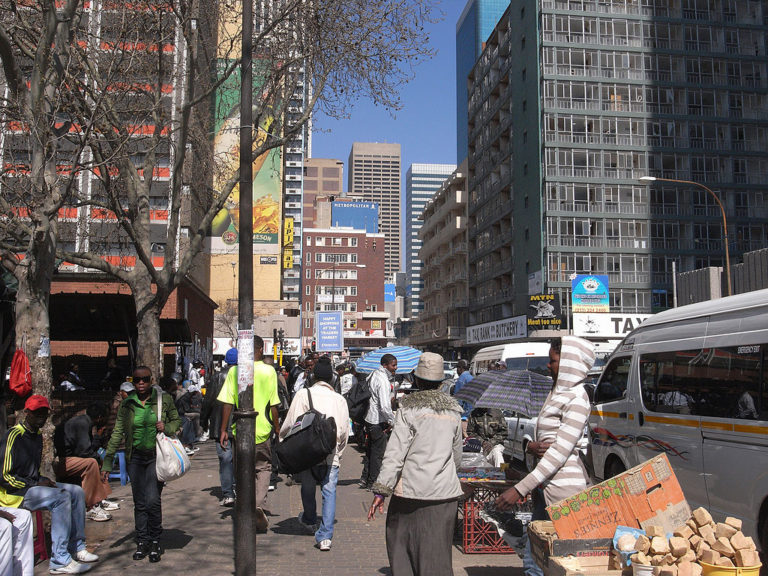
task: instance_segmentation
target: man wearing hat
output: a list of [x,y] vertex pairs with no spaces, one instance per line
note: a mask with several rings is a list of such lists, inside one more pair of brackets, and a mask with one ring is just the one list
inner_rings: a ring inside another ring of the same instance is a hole
[[[201,425],[209,434],[209,438],[214,438],[219,462],[219,474],[222,493],[222,498],[219,503],[221,506],[230,507],[235,504],[234,481],[234,472],[232,447],[229,443],[225,448],[219,442],[222,408],[222,404],[216,400],[228,375],[238,363],[238,353],[236,348],[230,348],[225,355],[226,368],[222,369],[216,377],[212,379],[203,401],[201,416]],[[231,416],[226,428],[231,434]]]
[[85,496],[82,487],[63,483],[56,483],[40,474],[43,444],[41,430],[49,415],[50,407],[46,397],[32,394],[26,401],[24,410],[25,420],[8,430],[0,443],[0,460],[2,467],[0,478],[0,506],[15,508],[22,507],[28,510],[49,509],[51,513],[52,554],[49,566],[50,574],[77,574],[87,572],[91,567],[89,563],[97,561],[99,557],[87,551],[84,532],[85,520]]
[[[298,391],[293,400],[280,431],[280,437],[285,439],[298,418],[310,409],[309,398],[310,393],[313,407],[328,418],[333,417],[336,424],[337,436],[336,449],[323,464],[301,473],[301,493],[303,512],[299,514],[299,522],[315,535],[316,545],[321,551],[330,551],[334,532],[336,500],[336,491],[341,457],[347,443],[349,416],[347,403],[343,396],[337,393],[330,383],[334,374],[330,358],[322,355],[314,365],[312,384]],[[316,506],[316,487],[319,483],[321,487],[322,503],[322,514],[318,522]]]
[[386,541],[388,558],[394,575],[409,574],[416,576],[438,575],[453,576],[451,547],[457,511],[457,503],[462,491],[457,472],[462,454],[461,406],[447,394],[439,390],[444,378],[443,359],[439,354],[424,352],[414,373],[416,386],[420,391],[407,396],[401,401],[378,478],[371,488],[375,495],[368,512],[368,520],[374,519],[376,512],[383,513],[383,503],[386,496],[391,496],[386,522]]

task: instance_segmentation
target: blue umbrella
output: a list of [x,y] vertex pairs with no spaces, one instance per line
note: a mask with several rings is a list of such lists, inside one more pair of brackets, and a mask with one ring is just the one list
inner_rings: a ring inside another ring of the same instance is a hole
[[406,346],[397,346],[395,347],[384,347],[367,353],[358,360],[356,366],[357,372],[365,373],[369,373],[374,371],[381,366],[381,359],[384,354],[392,354],[397,358],[398,364],[396,374],[407,374],[415,369],[422,352],[416,349]]

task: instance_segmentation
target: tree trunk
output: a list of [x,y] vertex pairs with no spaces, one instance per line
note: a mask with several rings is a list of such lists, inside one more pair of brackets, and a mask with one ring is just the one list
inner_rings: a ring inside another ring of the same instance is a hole
[[148,276],[142,275],[137,284],[131,287],[135,302],[137,317],[137,366],[146,366],[151,369],[155,384],[159,382],[162,375],[162,362],[160,344],[160,329],[159,324],[161,305],[158,295],[152,293],[150,280]]
[[[50,336],[49,303],[56,242],[55,223],[49,223],[49,227],[39,223],[31,249],[31,253],[15,268],[15,274],[18,280],[18,291],[16,297],[16,348],[24,348],[30,362],[33,394],[38,394],[50,399],[52,388],[52,370],[50,352]],[[43,428],[43,440],[42,473],[52,478],[53,446],[52,442],[53,428],[50,418]],[[39,355],[42,343],[45,347],[42,355]]]

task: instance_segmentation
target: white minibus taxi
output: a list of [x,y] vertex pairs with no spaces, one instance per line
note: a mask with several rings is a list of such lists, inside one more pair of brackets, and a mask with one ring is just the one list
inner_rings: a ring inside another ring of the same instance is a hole
[[475,375],[488,371],[489,367],[496,362],[501,361],[506,364],[506,369],[513,370],[529,370],[549,375],[547,365],[549,361],[549,343],[545,341],[528,341],[495,345],[480,349],[471,360],[470,367],[470,374]]
[[666,453],[692,509],[703,505],[718,519],[731,516],[743,519],[745,533],[754,537],[764,551],[768,551],[768,373],[765,364],[768,359],[768,289],[664,311],[648,319],[624,339],[610,358],[597,384],[590,421],[590,438],[595,474],[601,479],[609,478],[660,453]]

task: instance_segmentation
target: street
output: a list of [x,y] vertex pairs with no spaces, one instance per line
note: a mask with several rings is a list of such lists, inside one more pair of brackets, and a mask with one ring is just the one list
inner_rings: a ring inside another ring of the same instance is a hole
[[[234,572],[232,528],[232,509],[219,507],[218,462],[213,441],[200,444],[201,450],[192,457],[192,470],[181,479],[168,485],[163,492],[163,518],[164,534],[161,542],[165,552],[160,563],[151,565],[148,560],[132,561],[132,554],[135,549],[130,485],[122,486],[113,481],[113,497],[120,501],[121,509],[112,513],[113,519],[107,522],[86,521],[87,548],[101,557],[89,573],[101,575],[133,574],[157,574],[172,568],[174,574],[195,575],[226,575]],[[270,527],[267,534],[259,535],[256,542],[257,560],[253,573],[274,576],[305,574],[328,576],[390,575],[384,535],[385,518],[367,522],[365,515],[372,498],[371,494],[358,488],[362,454],[352,445],[345,450],[340,473],[337,497],[336,528],[331,552],[322,552],[313,547],[314,538],[303,531],[296,517],[301,509],[300,487],[280,482],[269,496]],[[454,544],[453,561],[455,576],[523,576],[522,563],[518,556],[501,554],[465,554]],[[37,563],[35,576],[48,574],[48,561]]]

